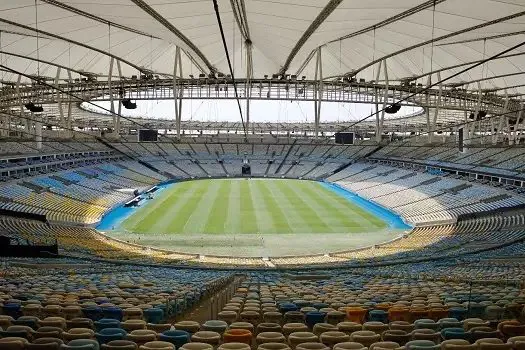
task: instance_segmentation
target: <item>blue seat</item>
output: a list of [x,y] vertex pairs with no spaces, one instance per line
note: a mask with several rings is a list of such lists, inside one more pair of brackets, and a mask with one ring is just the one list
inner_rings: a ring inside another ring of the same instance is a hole
[[85,317],[90,319],[94,321],[101,319],[103,316],[102,310],[100,307],[96,306],[88,306],[90,307],[83,308],[82,311]]
[[315,324],[320,323],[324,323],[326,313],[317,311],[311,311],[306,313],[305,318],[305,323],[309,328],[313,328]]
[[306,307],[311,306],[311,302],[310,302],[306,300],[294,300],[293,302],[299,309],[303,307]]
[[388,314],[386,311],[382,310],[371,310],[369,313],[369,321],[376,321],[388,324]]
[[468,313],[470,318],[484,318],[486,306],[478,303],[470,303],[469,311]]
[[105,344],[110,341],[115,340],[124,340],[127,335],[127,333],[124,329],[118,328],[107,328],[103,329],[99,332],[95,334],[97,341],[101,344]]
[[33,316],[22,316],[17,319],[12,321],[12,324],[15,325],[26,326],[30,327],[34,330],[37,330],[39,327],[38,321],[39,321],[37,317]]
[[166,304],[153,304],[153,308],[157,309],[161,309],[162,310],[164,315],[168,314],[167,313],[167,308]]
[[183,345],[189,342],[190,342],[190,335],[188,332],[180,330],[169,330],[164,332],[159,335],[159,340],[161,341],[165,341],[174,344],[177,349]]
[[459,339],[470,340],[470,336],[468,333],[467,334],[463,328],[445,328],[441,331],[441,335],[444,340],[455,339]]
[[440,324],[441,329],[450,328],[461,328],[462,326],[462,322],[454,318],[443,318],[438,321],[439,326]]
[[283,303],[279,305],[279,308],[280,312],[284,314],[285,313],[289,311],[297,311],[298,309],[297,305],[293,303]]
[[21,330],[15,330],[17,331],[10,330],[12,331],[6,330],[4,331],[0,329],[0,338],[16,337],[17,338],[24,338],[29,340],[31,336],[28,332]]
[[158,324],[162,322],[164,318],[164,312],[162,309],[158,308],[150,308],[145,310],[144,311],[143,313],[145,318],[148,323]]
[[464,320],[467,314],[467,310],[465,308],[461,307],[453,307],[449,309],[449,317],[454,318],[455,318],[460,321]]
[[313,303],[312,306],[313,307],[319,310],[323,308],[328,308],[329,306],[329,304],[323,303]]
[[100,331],[107,328],[120,328],[120,321],[113,319],[108,318],[104,318],[94,322],[95,328],[96,331]]
[[117,307],[108,307],[102,309],[103,317],[103,318],[108,319],[112,319],[120,321],[122,321],[123,317],[123,312],[121,308]]
[[13,317],[15,319],[16,319],[21,316],[21,304],[9,303],[4,305],[3,304],[2,311],[3,309],[3,314]]

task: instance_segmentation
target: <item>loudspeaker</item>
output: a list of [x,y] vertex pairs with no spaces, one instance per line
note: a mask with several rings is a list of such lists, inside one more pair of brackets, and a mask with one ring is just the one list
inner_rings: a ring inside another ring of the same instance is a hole
[[352,132],[338,132],[336,133],[335,134],[335,143],[340,144],[350,144],[350,145],[354,144],[354,133]]
[[144,129],[140,129],[138,132],[138,141],[141,142],[157,142],[158,140],[158,131],[156,130]]

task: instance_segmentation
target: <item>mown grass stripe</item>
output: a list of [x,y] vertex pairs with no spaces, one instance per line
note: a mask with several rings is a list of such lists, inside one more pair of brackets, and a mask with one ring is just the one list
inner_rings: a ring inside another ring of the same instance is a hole
[[215,200],[212,203],[211,209],[208,216],[202,233],[212,233],[216,234],[225,233],[232,233],[230,232],[225,232],[225,228],[226,218],[228,214],[229,208],[229,195],[231,191],[231,183],[228,181],[217,181],[219,188],[218,188]]
[[333,204],[335,204],[348,208],[353,219],[361,222],[365,227],[368,226],[368,228],[383,228],[388,226],[386,222],[382,220],[374,214],[368,212],[356,204],[336,193],[332,191],[326,189],[319,183],[315,183],[314,189],[319,192],[328,193],[333,199]]
[[258,181],[257,186],[263,200],[268,211],[272,218],[273,225],[273,229],[272,233],[284,233],[295,232],[295,228],[291,226],[287,218],[286,214],[283,210],[281,206],[267,185],[267,181]]
[[295,186],[290,187],[294,190],[296,195],[303,199],[305,203],[309,205],[312,210],[314,210],[324,223],[330,227],[332,232],[344,233],[347,232],[357,232],[364,228],[359,223],[354,220],[353,221],[346,210],[339,210],[339,208],[332,205],[332,200],[329,195],[325,197],[326,193],[320,194],[312,190],[315,183],[303,181]]
[[199,234],[204,233],[205,224],[209,219],[213,205],[217,198],[220,186],[220,181],[207,181],[207,190],[205,194],[201,196],[197,206],[193,212],[192,212],[183,228],[184,232],[189,233],[197,233]]
[[303,182],[298,187],[304,197],[311,206],[319,215],[331,227],[333,232],[341,233],[350,232],[361,232],[369,226],[367,223],[360,220],[355,220],[355,217],[352,215],[353,211],[349,201],[349,206],[339,205],[335,199],[329,191],[325,191],[322,187],[320,192],[314,190],[317,184],[310,182]]
[[[192,196],[186,196],[177,199],[182,203],[176,210],[169,210],[169,215],[164,216],[166,221],[164,221],[167,232],[180,233],[188,233],[184,231],[184,227],[189,218],[196,209],[203,196],[207,191],[207,184],[203,181],[196,181],[192,184],[188,183],[189,186],[194,185],[196,188]],[[164,218],[158,217],[159,221]]]
[[281,182],[281,180],[276,180],[274,181],[269,181],[266,183],[277,204],[278,208],[285,214],[290,227],[294,233],[307,233],[316,232],[314,227],[310,224],[310,220],[304,220],[304,216],[300,213],[301,209],[296,207],[293,202],[292,204],[293,199],[289,198],[290,194],[286,192],[285,188],[279,185]]
[[387,223],[346,198],[316,182],[291,180],[269,179],[264,180],[227,179],[223,180],[205,180],[182,182],[165,189],[153,200],[149,201],[123,222],[121,226],[131,232],[150,234],[199,234],[203,233],[216,235],[249,233],[253,234],[359,232],[364,232],[387,227]]
[[258,228],[251,195],[249,186],[248,181],[241,181],[240,189],[241,191],[240,201],[241,205],[240,209],[241,225],[241,232],[246,233],[257,233]]
[[257,232],[262,234],[276,232],[276,227],[275,229],[271,208],[267,206],[267,204],[261,191],[261,181],[249,181],[249,185],[250,191],[252,198],[252,202],[254,207],[254,211],[258,227]]
[[241,229],[240,205],[240,181],[231,180],[230,185],[230,190],[228,202],[228,211],[226,216],[224,225],[225,233],[239,233]]
[[123,223],[123,227],[132,231],[136,230],[139,231],[156,232],[155,229],[163,229],[162,225],[158,225],[158,218],[164,216],[168,209],[172,208],[176,201],[175,199],[185,195],[189,192],[193,192],[196,188],[192,186],[187,186],[183,183],[174,185],[170,188],[163,190],[158,197],[150,201],[145,205],[137,209],[135,214],[131,216]]
[[287,181],[281,182],[280,180],[277,184],[277,186],[285,195],[287,201],[291,204],[292,210],[294,210],[301,219],[306,224],[310,227],[311,232],[327,233],[332,232],[331,227],[326,223],[322,219],[305,201],[301,195],[296,195],[292,188],[297,185],[297,183],[291,184]]

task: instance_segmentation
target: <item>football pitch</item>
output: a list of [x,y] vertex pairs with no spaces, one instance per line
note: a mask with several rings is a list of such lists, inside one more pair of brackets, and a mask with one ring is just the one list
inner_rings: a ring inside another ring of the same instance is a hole
[[150,234],[196,235],[251,234],[261,235],[266,234],[304,234],[359,233],[382,230],[389,225],[379,217],[365,210],[350,200],[327,188],[320,183],[313,181],[282,179],[240,179],[215,179],[180,182],[168,187],[157,193],[154,199],[146,202],[122,222],[121,228],[128,232],[145,235]]

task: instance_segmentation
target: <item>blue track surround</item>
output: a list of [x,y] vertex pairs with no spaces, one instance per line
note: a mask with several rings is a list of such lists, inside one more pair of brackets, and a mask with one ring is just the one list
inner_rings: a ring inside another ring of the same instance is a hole
[[[104,215],[99,223],[95,228],[102,231],[112,230],[120,227],[121,223],[131,215],[135,213],[137,207],[125,207],[122,203],[122,205],[115,207],[109,211]],[[174,181],[168,181],[157,185],[157,190],[153,193],[154,200],[157,195],[163,191],[163,190],[177,183]],[[145,201],[141,206],[148,204]],[[145,197],[142,194],[141,197]]]
[[370,201],[361,197],[355,193],[348,190],[337,184],[328,182],[320,182],[324,187],[333,191],[343,197],[359,206],[365,210],[377,216],[387,223],[388,223],[389,227],[395,229],[411,229],[412,227],[404,222],[401,216],[382,206],[376,203]]
[[[407,230],[413,228],[404,222],[402,217],[388,209],[368,200],[363,198],[356,194],[336,184],[327,182],[320,182],[321,185],[357,205],[368,212],[380,218],[388,224],[389,228],[394,229]],[[119,228],[122,222],[135,212],[139,208],[135,207],[124,207],[124,205],[117,206],[105,214],[100,222],[96,227],[96,229],[103,231],[113,230]],[[165,189],[172,186],[176,185],[176,181],[169,181],[157,185],[158,189],[155,191],[153,196],[155,197]],[[147,202],[142,204],[147,206]]]

